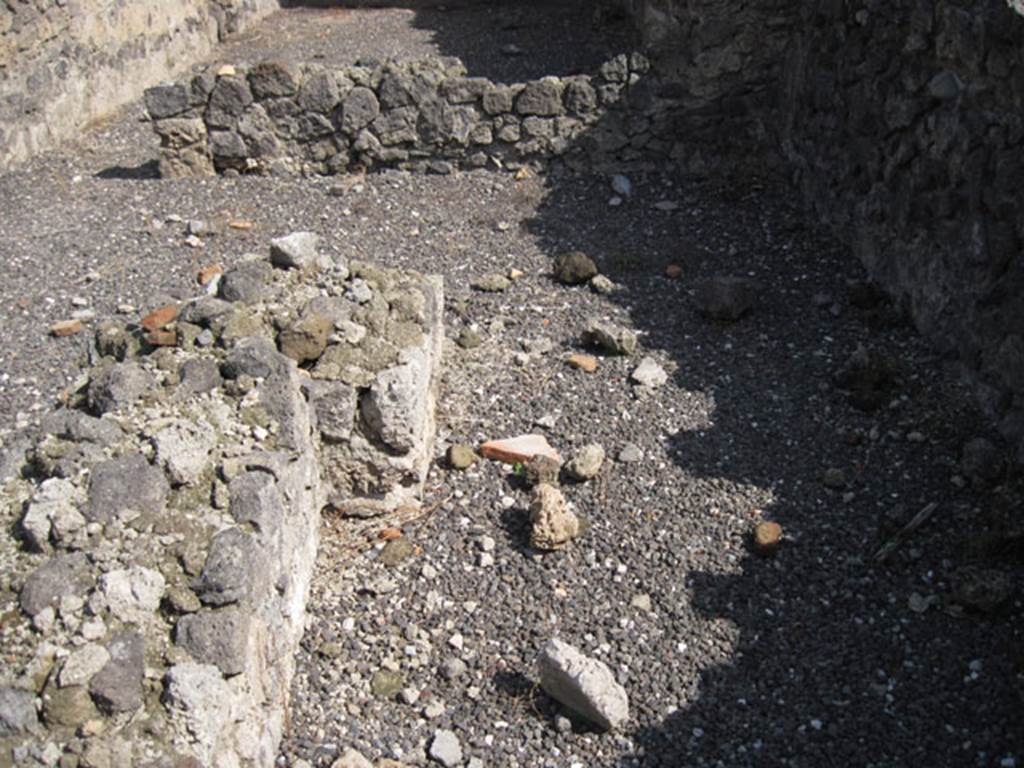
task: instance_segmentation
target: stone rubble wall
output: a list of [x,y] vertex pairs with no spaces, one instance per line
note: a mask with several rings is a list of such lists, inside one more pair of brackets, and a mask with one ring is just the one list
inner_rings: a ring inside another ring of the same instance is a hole
[[82,127],[140,96],[143,89],[181,70],[182,66],[206,57],[221,38],[278,8],[277,0],[130,0],[5,0],[0,3],[0,171],[75,135]]
[[684,168],[701,171],[706,157],[716,157],[715,174],[755,166],[782,171],[796,182],[808,208],[846,240],[872,276],[910,314],[919,330],[941,351],[956,354],[974,384],[980,404],[1024,461],[1024,210],[1019,181],[1024,175],[1024,22],[1019,0],[928,0],[724,3],[700,0],[619,0],[643,34],[655,70],[685,93],[682,124],[688,128]]
[[317,235],[298,233],[274,241],[268,257],[254,257],[209,282],[208,294],[152,312],[139,323],[110,320],[98,325],[91,345],[94,363],[62,408],[46,418],[40,436],[0,462],[15,473],[4,481],[0,559],[9,565],[19,601],[0,626],[5,662],[0,675],[0,754],[21,766],[192,768],[270,767],[274,764],[287,713],[297,645],[301,640],[323,506],[338,513],[368,516],[417,503],[434,447],[434,406],[439,380],[443,294],[440,279],[357,264],[322,252]]
[[525,162],[555,157],[590,166],[664,163],[684,146],[674,121],[680,101],[670,93],[658,94],[645,56],[625,53],[605,63],[595,75],[544,78],[510,86],[467,75],[463,64],[455,58],[434,58],[369,67],[353,66],[337,69],[266,62],[247,68],[227,66],[204,70],[188,81],[147,89],[146,106],[161,141],[160,166],[163,177],[209,175],[218,172],[335,174],[379,165],[446,174],[457,167],[514,167]]
[[796,170],[796,178],[808,207],[842,234],[872,276],[908,310],[918,329],[942,352],[955,353],[974,381],[980,404],[1024,460],[1024,200],[1024,19],[1002,0],[925,2],[901,0],[883,3],[827,4],[815,15],[808,14],[786,62],[786,110],[778,127],[778,140]]

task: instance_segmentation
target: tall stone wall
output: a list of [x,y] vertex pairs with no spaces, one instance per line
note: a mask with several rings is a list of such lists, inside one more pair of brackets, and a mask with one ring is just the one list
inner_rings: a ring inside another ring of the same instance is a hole
[[1024,169],[1024,19],[1000,0],[983,2],[900,0],[884,3],[806,4],[785,68],[787,98],[778,133],[809,207],[844,235],[871,275],[908,309],[918,328],[941,350],[957,354],[976,381],[980,403],[1010,441],[1024,446],[1024,212],[1021,188]]
[[178,71],[183,66],[207,56],[219,39],[277,8],[277,0],[175,0],[4,0],[0,5],[0,171],[75,134],[81,127],[139,96],[143,89]]
[[1019,2],[950,0],[805,0],[796,4],[764,0],[748,3],[669,0],[620,0],[642,32],[657,71],[665,83],[674,83],[684,108],[677,125],[688,129],[687,168],[701,170],[701,152],[713,154],[718,172],[752,165],[783,170],[795,180],[809,208],[844,238],[875,280],[907,309],[919,329],[941,350],[957,354],[974,381],[981,405],[1012,443],[1024,447],[1024,276],[1021,258],[1024,218],[1019,180],[1024,177],[1024,19]]

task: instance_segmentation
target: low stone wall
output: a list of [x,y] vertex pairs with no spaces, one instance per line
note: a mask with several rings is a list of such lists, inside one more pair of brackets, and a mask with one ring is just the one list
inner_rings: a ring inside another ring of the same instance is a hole
[[187,82],[156,87],[146,91],[146,106],[161,140],[160,165],[162,176],[173,177],[230,172],[330,174],[381,165],[443,173],[456,167],[515,166],[526,161],[560,157],[586,165],[615,165],[664,162],[683,146],[672,121],[680,101],[670,94],[658,96],[646,57],[635,53],[610,59],[594,76],[551,77],[512,85],[496,84],[484,78],[466,76],[465,67],[455,58],[434,58],[372,67],[353,66],[337,69],[266,62],[247,69],[231,66],[203,71]]
[[250,260],[208,283],[218,293],[154,311],[139,324],[109,321],[96,328],[95,363],[65,408],[46,418],[42,435],[19,456],[0,462],[18,473],[4,485],[4,529],[17,535],[0,537],[0,558],[13,578],[18,601],[0,626],[5,662],[0,678],[0,755],[14,755],[16,765],[141,766],[273,766],[282,733],[317,546],[321,508],[328,502],[342,514],[374,515],[417,502],[434,447],[433,409],[440,366],[442,288],[438,279],[347,263],[321,252],[316,235],[300,233],[273,242],[269,257]]
[[0,171],[72,136],[86,124],[137,98],[144,88],[207,56],[220,39],[277,8],[277,0],[132,0],[128,3],[111,0],[8,0],[0,5]]

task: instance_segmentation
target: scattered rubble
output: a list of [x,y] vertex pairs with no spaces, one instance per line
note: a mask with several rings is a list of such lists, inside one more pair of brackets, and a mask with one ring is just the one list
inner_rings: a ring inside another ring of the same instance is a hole
[[618,729],[629,721],[629,702],[624,688],[617,683],[611,670],[602,662],[586,656],[569,644],[556,638],[546,644],[539,658],[540,684],[546,693],[576,713],[604,729]]
[[512,464],[519,463],[525,464],[538,455],[547,457],[561,464],[561,457],[548,443],[544,435],[529,434],[505,439],[487,441],[480,446],[480,454],[486,458]]

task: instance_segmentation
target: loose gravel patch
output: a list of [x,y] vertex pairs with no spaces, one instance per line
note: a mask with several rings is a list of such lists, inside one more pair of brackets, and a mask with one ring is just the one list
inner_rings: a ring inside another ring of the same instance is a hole
[[[959,474],[960,447],[986,430],[953,370],[928,350],[888,304],[862,301],[862,271],[837,241],[802,216],[785,187],[724,179],[696,182],[658,173],[631,175],[631,196],[610,207],[611,178],[557,173],[526,178],[492,171],[430,177],[388,172],[351,180],[338,196],[339,179],[221,178],[167,182],[150,178],[157,147],[135,108],[67,149],[0,177],[0,256],[9,269],[0,290],[0,408],[10,428],[30,425],[87,360],[87,333],[54,339],[48,328],[82,310],[138,316],[174,296],[193,295],[200,267],[232,264],[273,238],[301,229],[318,232],[329,253],[443,274],[447,288],[445,372],[439,416],[442,427],[422,518],[365,523],[358,531],[328,516],[281,764],[325,766],[352,747],[367,757],[424,763],[438,730],[454,733],[465,760],[496,766],[824,765],[839,756],[851,765],[1001,766],[1024,762],[1020,719],[1024,674],[1020,552],[988,547],[1019,525],[1020,487],[1013,479],[973,485]],[[246,56],[383,56],[429,49],[458,54],[475,26],[508,37],[495,18],[462,8],[458,29],[408,10],[291,11],[272,22],[292,36],[286,45],[267,29],[252,34]],[[447,446],[540,431],[566,459],[586,444],[601,443],[608,456],[597,478],[562,486],[586,530],[564,550],[542,554],[529,548],[529,490],[516,467],[484,460],[454,471],[444,461]],[[633,720],[621,732],[603,733],[575,720],[538,689],[535,657],[554,635],[607,664],[628,692]],[[889,357],[898,373],[879,410],[858,411],[832,380],[860,344]],[[720,274],[752,278],[759,291],[754,309],[734,323],[717,323],[698,312],[701,283]],[[996,612],[971,612],[955,598],[959,568],[977,562],[1009,576],[1016,591]],[[553,281],[552,260],[570,249],[584,251],[619,289],[608,294]],[[593,318],[627,327],[639,336],[634,354],[612,357],[583,344],[583,331]],[[914,513],[934,501],[938,510],[881,564],[872,556]],[[528,61],[488,43],[469,73],[490,76]],[[762,519],[780,523],[783,537],[772,558],[751,553],[749,536]],[[629,377],[646,356],[668,374],[661,387],[638,386]],[[474,278],[521,271],[501,293],[471,290]],[[377,533],[392,524],[403,532],[402,558],[387,556]],[[19,576],[4,567],[0,614],[13,609]],[[568,366],[568,354],[597,354],[593,374]],[[482,342],[468,349],[454,343],[467,328]],[[190,244],[188,221],[209,225]],[[628,464],[617,459],[628,444],[638,449]]]

